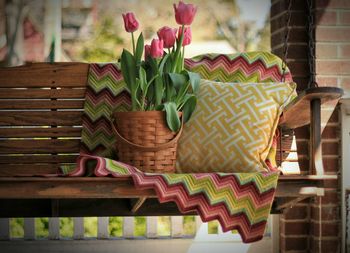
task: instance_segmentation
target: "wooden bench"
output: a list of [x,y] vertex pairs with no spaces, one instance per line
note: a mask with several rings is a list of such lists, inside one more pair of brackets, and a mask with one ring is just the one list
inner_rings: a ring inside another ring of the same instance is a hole
[[[131,179],[83,177],[73,178],[53,177],[47,178],[32,175],[56,173],[61,163],[74,163],[79,151],[81,124],[88,65],[83,63],[36,63],[17,67],[0,69],[0,196],[1,205],[0,217],[54,217],[101,216],[118,215],[122,216],[135,215],[181,215],[174,203],[158,204],[154,190],[138,190],[134,188]],[[320,87],[303,91],[294,102],[286,108],[281,121],[281,128],[296,128],[310,124],[310,175],[284,175],[280,177],[272,212],[277,213],[303,199],[324,194],[323,183],[327,180],[337,180],[337,175],[325,175],[322,163],[321,136],[321,105],[335,106],[343,93],[341,89],[333,87]],[[282,143],[282,152],[291,147]]]

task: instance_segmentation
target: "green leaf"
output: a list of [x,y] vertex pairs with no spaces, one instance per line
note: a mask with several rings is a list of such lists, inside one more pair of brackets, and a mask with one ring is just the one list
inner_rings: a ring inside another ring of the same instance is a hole
[[142,92],[145,93],[147,89],[148,84],[147,79],[147,75],[145,69],[142,67],[140,67],[139,71],[140,87]]
[[182,110],[185,124],[189,119],[190,119],[195,109],[197,103],[197,99],[195,95],[191,94],[186,94],[183,105]]
[[166,113],[166,118],[167,124],[170,129],[175,132],[179,130],[181,125],[176,106],[177,105],[173,102],[168,102],[164,104],[164,106]]
[[161,76],[162,74],[163,76],[164,71],[163,71],[165,63],[166,63],[169,57],[169,54],[168,54],[164,56],[160,63],[158,70]]
[[143,34],[141,33],[138,38],[136,47],[135,58],[136,63],[140,63],[144,48],[144,41]]
[[199,74],[197,73],[187,71],[187,72],[189,79],[190,82],[192,87],[192,91],[195,93],[198,93],[200,82],[200,78],[201,78]]
[[121,69],[123,77],[131,94],[132,105],[132,109],[134,112],[137,108],[137,88],[139,84],[136,83],[136,63],[134,58],[132,54],[126,50],[124,49],[121,56]]
[[181,88],[185,86],[188,80],[186,76],[181,74],[175,73],[170,73],[168,74],[172,82],[172,83],[176,90],[180,90]]

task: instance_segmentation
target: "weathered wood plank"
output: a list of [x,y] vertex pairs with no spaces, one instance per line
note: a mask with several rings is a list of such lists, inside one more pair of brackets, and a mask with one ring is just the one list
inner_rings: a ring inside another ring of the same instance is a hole
[[0,136],[3,138],[20,138],[41,137],[80,137],[82,128],[78,127],[64,127],[56,128],[58,127],[53,128],[43,127],[40,128],[38,127],[34,128],[0,128]]
[[80,145],[80,140],[72,139],[74,140],[56,139],[49,140],[45,139],[46,140],[0,140],[0,154],[31,154],[36,153],[34,154],[41,153],[39,154],[48,153],[78,153]]
[[58,173],[60,164],[56,163],[58,164],[4,164],[0,166],[0,177],[22,176],[25,177],[37,176],[50,175],[54,175]]
[[43,112],[35,111],[18,111],[14,112],[6,111],[0,111],[0,126],[48,126],[55,125],[64,126],[81,125],[82,119],[81,119],[83,112],[81,111],[41,111]]
[[77,160],[78,154],[74,155],[54,155],[51,154],[47,155],[1,155],[0,158],[0,164],[7,164],[5,165],[1,165],[5,170],[7,166],[12,165],[12,169],[17,164],[22,164],[22,166],[28,166],[24,164],[37,164],[50,163],[48,164],[57,163],[55,164],[62,163],[73,163]]
[[319,98],[321,101],[321,105],[333,100],[339,100],[343,93],[342,89],[335,87],[317,87],[315,88],[311,88],[304,91],[284,109],[283,113],[283,117],[281,118],[280,125],[289,128],[295,128],[300,127],[306,125],[310,123],[310,101]]
[[[23,109],[27,110],[34,109],[82,109],[84,104],[84,100],[35,100],[29,99],[13,100],[9,100],[5,99],[7,100],[0,100],[0,109],[5,109],[9,110],[14,109]],[[14,114],[17,112],[13,112]]]
[[86,89],[84,88],[72,88],[54,89],[44,88],[46,89],[40,88],[0,88],[0,99],[60,99],[64,98],[68,99],[77,98],[84,98]]
[[85,87],[87,79],[88,64],[82,63],[34,63],[16,67],[0,68],[0,83],[1,87]]
[[[131,178],[109,178],[105,177],[101,178],[96,177],[56,178],[44,178],[36,177],[28,178],[0,178],[0,198],[24,198],[28,199],[33,198],[117,198],[138,198],[143,197],[156,198],[156,193],[152,190],[137,190],[134,186]],[[319,184],[326,180],[334,180],[338,178],[334,175],[325,175],[323,176],[285,176],[280,179],[275,196],[280,197],[305,195],[316,195],[319,188]],[[139,210],[143,209],[142,205]],[[130,204],[128,207],[130,212]]]

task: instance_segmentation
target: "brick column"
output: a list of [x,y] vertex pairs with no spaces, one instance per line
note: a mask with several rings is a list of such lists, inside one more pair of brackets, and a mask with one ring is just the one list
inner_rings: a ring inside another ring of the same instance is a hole
[[[316,198],[299,203],[281,215],[280,224],[280,252],[328,252],[340,252],[340,239],[341,223],[340,218],[339,185],[337,181],[326,183],[326,195],[322,199]],[[313,13],[315,26],[316,79],[320,86],[336,86],[350,89],[350,52],[349,48],[350,34],[350,0],[315,0]],[[293,76],[294,81],[298,84],[298,91],[306,89],[309,77],[307,21],[308,23],[308,8],[306,0],[293,0],[290,37],[289,42],[289,51],[287,62]],[[339,133],[340,126],[338,114],[340,111],[336,110],[331,117],[322,135],[323,141],[323,155],[326,174],[338,174],[340,167],[340,140]],[[271,13],[271,42],[272,52],[282,57],[283,49],[283,41],[286,30],[285,16],[287,12],[288,0],[272,0]],[[299,163],[302,173],[309,173],[308,148],[309,131],[307,127],[296,129]],[[322,223],[322,234],[319,232]]]

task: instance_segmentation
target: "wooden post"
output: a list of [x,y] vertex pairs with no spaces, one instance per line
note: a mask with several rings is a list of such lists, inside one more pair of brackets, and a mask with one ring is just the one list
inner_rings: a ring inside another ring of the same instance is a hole
[[319,99],[312,99],[310,105],[311,122],[310,125],[310,152],[309,150],[310,158],[310,174],[314,174],[314,172],[318,175],[324,175],[324,171],[322,157],[322,151],[321,128],[321,100]]

